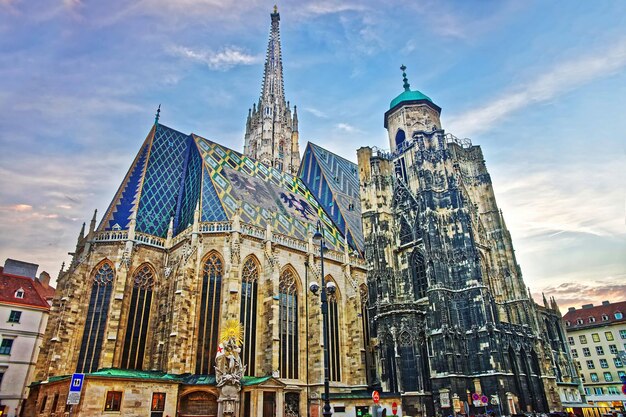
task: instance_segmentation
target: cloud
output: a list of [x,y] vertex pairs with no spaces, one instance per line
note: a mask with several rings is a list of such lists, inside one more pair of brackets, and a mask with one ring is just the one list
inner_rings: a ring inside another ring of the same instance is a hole
[[350,124],[344,123],[338,123],[337,125],[336,123],[336,128],[343,131],[350,133],[354,133],[359,131],[360,130]]
[[447,122],[451,131],[460,132],[464,135],[472,135],[489,129],[499,121],[514,112],[539,102],[544,102],[576,88],[595,79],[604,77],[618,72],[626,66],[626,38],[604,50],[587,56],[581,56],[566,62],[562,62],[546,72],[542,71],[542,73],[526,84],[513,88],[495,100],[491,100],[489,105],[453,117]]
[[327,1],[325,2],[313,2],[299,9],[300,13],[305,16],[317,16],[348,12],[358,12],[365,11],[367,8],[363,5],[340,2],[335,2]]
[[63,0],[63,5],[68,9],[72,10],[79,7],[83,5],[82,0]]
[[[626,273],[620,276],[612,277],[602,281],[595,281],[587,283],[564,283],[552,286],[547,286],[541,291],[548,297],[554,297],[561,308],[575,307],[580,308],[582,304],[592,303],[595,305],[600,305],[602,301],[608,300],[614,302],[626,300],[626,286],[623,282],[626,277]],[[538,301],[542,299],[540,294],[534,294],[534,298]]]
[[261,55],[251,55],[245,52],[241,48],[234,46],[227,46],[216,52],[212,51],[196,51],[188,47],[175,45],[169,48],[169,52],[173,55],[181,57],[192,61],[205,63],[210,69],[223,71],[239,65],[253,65],[263,61]]
[[305,107],[304,109],[305,111],[310,113],[319,118],[324,118],[324,119],[329,117],[327,114],[322,111],[319,110],[311,107]]
[[19,212],[31,211],[34,208],[30,205],[26,204],[16,204],[11,206],[5,207],[0,207],[0,210],[6,209],[14,211]]

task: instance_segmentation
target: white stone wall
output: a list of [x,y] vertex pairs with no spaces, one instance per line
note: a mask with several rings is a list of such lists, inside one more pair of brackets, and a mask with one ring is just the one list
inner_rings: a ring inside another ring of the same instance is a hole
[[[0,355],[0,372],[4,373],[0,387],[0,400],[2,404],[9,407],[7,416],[12,417],[16,416],[22,399],[26,398],[29,384],[33,374],[37,356],[46,326],[48,315],[47,311],[26,306],[1,303],[0,308],[0,339],[12,338],[14,341],[9,355]],[[21,311],[20,323],[8,323],[10,311]]]

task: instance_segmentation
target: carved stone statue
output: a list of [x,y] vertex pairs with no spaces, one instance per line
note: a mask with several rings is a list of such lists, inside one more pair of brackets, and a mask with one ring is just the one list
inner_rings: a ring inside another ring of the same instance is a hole
[[218,348],[215,360],[215,371],[217,387],[221,388],[218,400],[218,417],[239,415],[239,392],[241,389],[241,380],[245,371],[246,367],[242,362],[240,358],[242,338],[242,328],[240,322],[236,320],[227,320],[221,333],[221,342]]

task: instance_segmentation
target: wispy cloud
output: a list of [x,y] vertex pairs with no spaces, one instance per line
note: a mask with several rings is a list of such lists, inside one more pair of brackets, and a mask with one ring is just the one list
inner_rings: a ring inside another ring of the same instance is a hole
[[217,51],[210,51],[194,50],[188,47],[175,45],[169,48],[169,53],[189,60],[206,64],[210,69],[223,71],[239,65],[252,65],[263,61],[261,55],[252,55],[247,53],[241,48],[234,46],[227,46]]
[[299,9],[300,14],[308,16],[316,16],[339,13],[354,11],[358,11],[358,12],[366,10],[366,6],[359,4],[354,4],[342,2],[324,1],[326,2],[312,2]]
[[354,133],[359,132],[359,129],[354,126],[347,123],[338,123],[337,125],[336,123],[336,128],[342,131],[350,133]]
[[310,113],[319,118],[324,118],[324,119],[329,117],[327,114],[320,110],[310,107],[305,107],[304,109],[305,111]]
[[[594,281],[586,283],[577,282],[575,283],[563,283],[559,285],[545,287],[542,291],[546,296],[553,296],[557,301],[561,308],[575,307],[580,308],[583,304],[592,303],[598,306],[602,301],[607,300],[615,302],[626,300],[626,286],[623,282],[626,277],[626,273],[621,276],[610,277],[602,281]],[[541,300],[541,294],[534,295],[536,301]]]
[[485,107],[472,110],[449,119],[448,126],[452,131],[459,132],[463,135],[472,135],[489,129],[499,121],[514,112],[539,102],[544,102],[576,88],[595,79],[604,77],[618,72],[626,66],[626,38],[606,49],[591,55],[579,57],[559,64],[545,72],[523,85],[514,87],[508,92],[493,100]]

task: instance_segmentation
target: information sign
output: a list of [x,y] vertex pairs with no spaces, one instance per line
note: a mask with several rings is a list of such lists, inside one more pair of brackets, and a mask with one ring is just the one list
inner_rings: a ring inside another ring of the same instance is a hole
[[80,373],[76,373],[72,375],[70,383],[70,387],[69,392],[67,398],[66,404],[71,405],[75,405],[79,404],[80,400],[81,392],[84,380],[84,374]]

